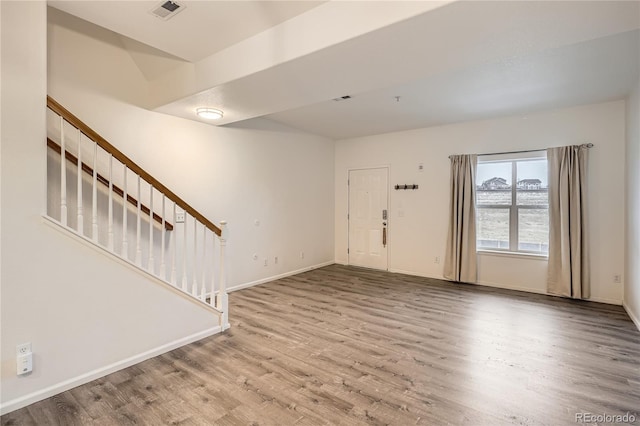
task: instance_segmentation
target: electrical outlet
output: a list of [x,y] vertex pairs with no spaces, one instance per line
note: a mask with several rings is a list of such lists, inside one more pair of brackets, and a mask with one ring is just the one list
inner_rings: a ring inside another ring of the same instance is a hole
[[21,375],[26,374],[32,371],[33,367],[33,357],[32,355],[31,342],[16,345],[16,371],[17,375]]
[[278,256],[275,256],[274,259],[274,264],[278,264]]
[[305,256],[303,251],[301,251],[300,254],[300,258],[303,259],[304,259],[304,255]]
[[31,345],[31,342],[25,343],[16,346],[16,355],[18,356],[25,355],[32,352]]
[[265,258],[264,261],[264,265],[265,267],[268,266],[268,259]]
[[17,375],[23,375],[32,372],[33,368],[33,356],[31,352],[29,352],[23,355],[18,355],[16,363],[16,371]]
[[434,263],[437,264],[441,263],[440,262],[440,257],[438,256],[437,255],[434,259]]
[[175,222],[178,223],[184,223],[185,221],[185,212],[183,211],[178,211],[180,212],[176,212]]
[[614,274],[613,279],[614,283],[621,283],[621,275],[619,274]]

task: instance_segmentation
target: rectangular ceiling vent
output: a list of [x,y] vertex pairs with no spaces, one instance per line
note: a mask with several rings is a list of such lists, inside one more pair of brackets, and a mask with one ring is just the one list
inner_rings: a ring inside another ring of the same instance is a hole
[[177,2],[168,0],[169,1],[163,1],[150,10],[150,13],[156,17],[165,21],[173,17],[185,8],[185,6]]

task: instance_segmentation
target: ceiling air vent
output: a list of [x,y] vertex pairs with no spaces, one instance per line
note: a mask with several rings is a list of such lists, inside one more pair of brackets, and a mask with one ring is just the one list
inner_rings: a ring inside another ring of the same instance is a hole
[[186,7],[177,2],[168,0],[170,1],[164,1],[155,6],[150,12],[154,16],[163,20],[168,20],[176,15]]
[[351,97],[350,95],[347,95],[343,96],[336,98],[332,99],[337,102],[338,102],[346,100],[351,99]]

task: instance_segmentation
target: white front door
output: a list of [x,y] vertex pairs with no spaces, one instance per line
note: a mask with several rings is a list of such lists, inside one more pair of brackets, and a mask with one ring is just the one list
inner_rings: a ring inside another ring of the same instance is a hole
[[388,168],[384,168],[349,170],[349,264],[352,265],[384,270],[388,270],[387,255],[388,248],[387,241],[387,228],[388,222],[387,218],[388,200]]

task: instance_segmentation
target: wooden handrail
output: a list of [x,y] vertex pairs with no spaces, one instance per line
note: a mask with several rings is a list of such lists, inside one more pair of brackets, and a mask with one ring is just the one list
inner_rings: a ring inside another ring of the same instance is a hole
[[210,221],[161,183],[107,141],[96,132],[74,115],[52,98],[47,95],[47,106],[53,111],[63,117],[66,121],[79,130],[86,136],[93,141],[119,161],[154,187],[173,201],[186,212],[192,216],[217,235],[221,237],[221,229]]
[[[49,138],[47,138],[47,146],[59,155],[61,152],[61,146]],[[77,166],[78,162],[78,158],[68,151],[65,151],[65,158],[75,166]],[[106,186],[109,187],[110,183],[108,179],[98,173],[97,176],[97,181]],[[90,166],[83,162],[81,167],[84,172],[92,176],[94,171]],[[124,191],[119,187],[113,184],[112,189],[114,193],[121,197],[124,197]],[[127,201],[136,207],[138,202],[134,197],[127,193]],[[147,217],[150,213],[150,208],[141,203],[141,210]],[[162,224],[162,217],[154,212],[153,217],[156,222]],[[165,229],[169,231],[173,230],[173,225],[165,220]]]

